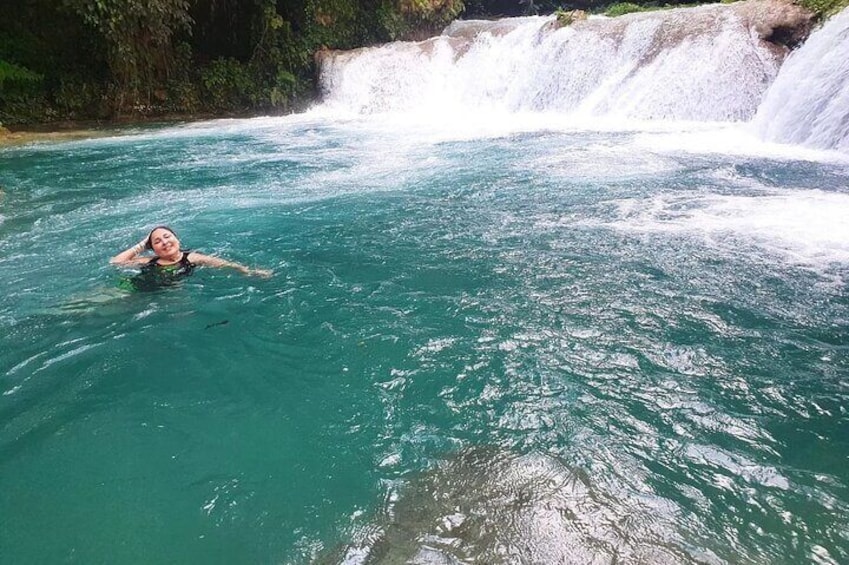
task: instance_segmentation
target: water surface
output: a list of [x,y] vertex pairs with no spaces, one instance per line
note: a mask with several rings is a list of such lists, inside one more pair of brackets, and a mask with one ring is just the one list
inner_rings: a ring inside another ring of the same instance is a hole
[[[209,122],[68,143],[0,150],[0,274],[6,291],[0,298],[0,543],[9,563],[261,563],[536,562],[601,563],[839,563],[849,561],[849,415],[849,296],[849,164],[844,156],[752,142],[742,127],[705,124],[637,124],[589,128],[522,116],[443,123],[395,117],[348,118],[314,113],[298,117]],[[123,273],[107,260],[162,222],[172,225],[187,247],[276,271],[270,280],[203,268],[177,288],[123,295],[115,290]]]

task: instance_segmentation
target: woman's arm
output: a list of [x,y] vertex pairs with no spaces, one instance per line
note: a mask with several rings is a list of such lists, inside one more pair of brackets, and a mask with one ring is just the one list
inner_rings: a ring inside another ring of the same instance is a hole
[[266,278],[272,275],[272,271],[263,269],[252,269],[238,263],[229,261],[216,257],[210,256],[195,252],[190,252],[188,258],[190,262],[199,265],[214,267],[225,267],[237,270],[246,275],[251,275],[260,276]]
[[145,251],[147,242],[147,237],[135,245],[121,252],[112,258],[110,259],[110,263],[116,265],[135,265],[149,261],[148,257],[140,257],[140,254]]

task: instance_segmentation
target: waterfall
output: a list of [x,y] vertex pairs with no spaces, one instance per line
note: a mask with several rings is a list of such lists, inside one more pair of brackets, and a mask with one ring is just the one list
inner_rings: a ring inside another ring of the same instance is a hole
[[830,20],[819,30],[812,34],[808,41],[788,58],[762,104],[753,123],[754,128],[767,140],[784,143],[801,144],[820,149],[834,149],[849,153],[849,9],[845,9]]
[[519,18],[494,22],[473,21],[453,23],[442,35],[423,42],[402,42],[348,52],[328,52],[320,55],[320,83],[326,105],[360,113],[416,112],[445,114],[471,112],[548,112],[580,117],[712,121],[750,121],[766,91],[775,78],[786,51],[762,39],[744,11],[732,5],[714,5],[627,15],[618,18],[594,17],[559,28],[554,17]]

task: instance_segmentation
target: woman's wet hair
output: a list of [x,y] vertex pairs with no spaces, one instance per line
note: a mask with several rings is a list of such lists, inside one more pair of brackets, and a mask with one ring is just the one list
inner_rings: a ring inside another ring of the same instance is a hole
[[152,248],[152,236],[155,231],[160,229],[164,229],[166,230],[176,237],[178,236],[175,231],[169,227],[164,225],[159,225],[161,226],[157,226],[150,231],[145,245],[146,249],[151,250]]

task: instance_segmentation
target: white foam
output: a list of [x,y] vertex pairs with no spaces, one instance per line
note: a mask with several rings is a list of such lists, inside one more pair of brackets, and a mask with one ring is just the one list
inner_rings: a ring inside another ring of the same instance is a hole
[[635,137],[635,145],[640,148],[661,153],[673,153],[708,154],[747,157],[758,157],[786,161],[826,162],[840,164],[849,164],[849,155],[837,151],[766,141],[759,137],[748,128],[738,124],[704,124],[672,133],[660,132],[649,132]]
[[662,194],[647,199],[629,199],[614,202],[618,218],[606,225],[622,230],[650,232],[662,232],[699,235],[720,241],[726,236],[747,241],[802,264],[849,263],[849,194],[810,190],[797,190],[789,189],[755,196],[688,193],[684,194]]

